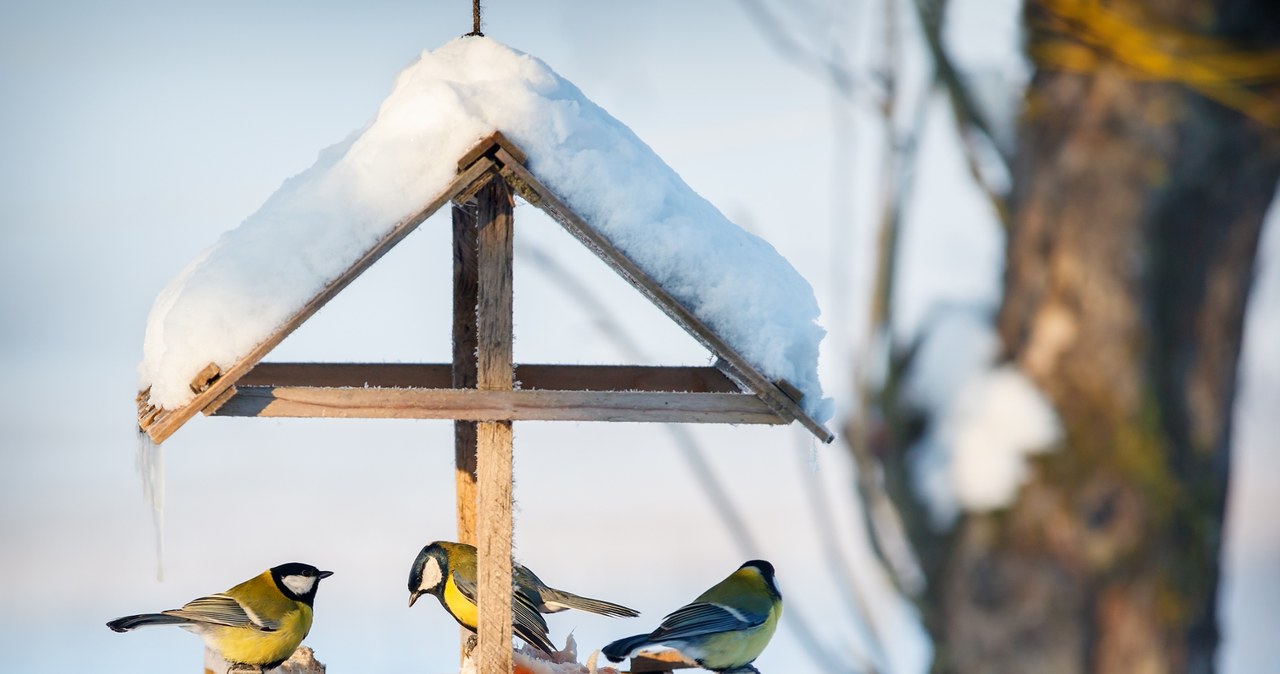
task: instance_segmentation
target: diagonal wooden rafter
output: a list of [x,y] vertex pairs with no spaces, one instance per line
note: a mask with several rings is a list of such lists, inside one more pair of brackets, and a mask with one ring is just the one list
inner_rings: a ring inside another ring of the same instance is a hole
[[830,443],[835,436],[800,407],[798,390],[785,380],[773,381],[768,378],[635,263],[580,217],[524,165],[523,156],[499,131],[491,136],[494,146],[491,156],[499,165],[499,170],[520,196],[546,213],[600,257],[603,261],[679,325],[718,357],[717,365],[731,378],[762,399],[768,406],[785,419],[798,421],[823,442]]
[[476,161],[465,171],[459,173],[446,189],[416,212],[400,221],[368,251],[345,271],[329,283],[298,312],[278,327],[262,342],[224,372],[207,368],[191,384],[197,395],[184,406],[172,409],[162,409],[150,404],[148,390],[141,391],[137,397],[139,408],[139,427],[156,443],[162,442],[200,411],[223,398],[233,384],[251,369],[284,339],[441,207],[448,203],[474,183],[485,178],[496,167],[492,161]]
[[[506,421],[527,419],[782,424],[798,421],[823,442],[831,442],[833,434],[801,409],[799,392],[785,380],[770,380],[571,209],[525,166],[526,155],[498,131],[460,157],[458,174],[446,190],[397,225],[356,262],[258,346],[224,372],[211,365],[191,383],[196,398],[180,408],[165,410],[150,405],[146,390],[138,394],[138,426],[156,442],[162,442],[198,412],[223,416],[256,416],[445,418],[484,421]],[[496,391],[454,388],[449,376],[451,365],[285,364],[259,363],[272,349],[427,218],[448,202],[466,202],[496,176],[501,176],[517,195],[547,213],[717,357],[716,368],[639,368],[623,366],[522,365],[517,370],[518,389]]]

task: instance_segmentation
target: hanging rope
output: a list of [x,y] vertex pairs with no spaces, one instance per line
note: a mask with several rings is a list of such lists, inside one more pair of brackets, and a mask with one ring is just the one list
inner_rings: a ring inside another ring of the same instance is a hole
[[478,36],[483,37],[484,35],[481,29],[481,15],[482,13],[480,0],[473,0],[473,31],[465,35],[468,36]]

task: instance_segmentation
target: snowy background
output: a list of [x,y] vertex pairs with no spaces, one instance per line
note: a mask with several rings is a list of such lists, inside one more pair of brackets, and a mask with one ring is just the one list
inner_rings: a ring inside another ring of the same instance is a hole
[[[279,562],[299,560],[337,571],[320,592],[310,644],[334,672],[456,672],[456,627],[434,603],[405,608],[407,566],[424,542],[453,536],[452,429],[448,422],[194,419],[166,444],[165,580],[157,583],[156,544],[134,463],[134,396],[147,312],[160,289],[187,263],[331,145],[367,123],[406,64],[470,29],[469,2],[238,2],[196,7],[157,2],[56,2],[0,4],[0,317],[0,354],[6,385],[0,399],[0,648],[7,671],[173,671],[200,666],[199,642],[175,629],[113,635],[102,623],[125,613],[162,609],[228,586]],[[836,100],[824,84],[787,61],[733,2],[558,3],[488,2],[486,33],[542,60],[634,131],[694,188],[734,221],[773,244],[815,287],[828,331],[821,364],[824,389],[847,411],[853,336],[860,335],[880,138],[867,106]],[[748,556],[722,525],[669,430],[648,425],[520,423],[516,427],[516,555],[551,584],[636,607],[644,616],[623,622],[570,612],[548,618],[555,639],[573,631],[583,651],[644,629],[731,571]],[[827,650],[854,662],[867,656],[862,632],[825,560],[831,542],[856,568],[895,672],[923,672],[928,650],[909,610],[892,598],[862,544],[849,463],[839,445],[817,446],[798,428],[687,428],[746,521],[761,556],[775,563],[788,605],[784,621],[805,618]],[[1280,417],[1280,294],[1280,227],[1269,227],[1246,348],[1224,602],[1226,672],[1262,671],[1280,621],[1280,528],[1269,520],[1280,504],[1269,485],[1280,472]],[[534,208],[517,207],[516,358],[523,362],[626,362],[706,364],[706,353]],[[447,361],[449,356],[449,249],[446,215],[429,221],[277,349],[270,359]],[[953,148],[946,109],[935,105],[907,230],[897,329],[909,334],[937,302],[989,305],[998,295],[1000,239]],[[992,73],[1016,72],[1013,3],[955,2],[955,47],[963,63]],[[786,624],[757,664],[766,672],[820,671]],[[853,3],[832,15],[832,29],[859,25],[863,3]],[[620,345],[594,304],[602,302],[635,345]],[[830,519],[814,518],[815,498]]]

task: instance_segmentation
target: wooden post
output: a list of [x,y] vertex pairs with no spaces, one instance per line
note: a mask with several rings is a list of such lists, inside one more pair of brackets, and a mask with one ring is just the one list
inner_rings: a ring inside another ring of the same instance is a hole
[[[452,212],[453,266],[453,310],[451,387],[460,389],[476,387],[476,327],[477,323],[478,253],[476,224],[477,204],[473,199],[459,204],[455,203]],[[455,477],[457,541],[474,545],[476,541],[477,424],[473,421],[456,420],[455,425]],[[470,633],[466,628],[460,628],[460,661],[466,658],[466,643]]]
[[[454,389],[476,388],[476,327],[477,323],[478,251],[476,223],[477,204],[473,199],[461,204],[455,204],[452,212],[453,234],[453,355],[451,384]],[[476,421],[455,421],[455,469],[457,541],[474,545],[476,541]]]
[[[478,567],[478,671],[488,674],[512,673],[512,546],[512,423],[508,421],[482,421],[477,423],[478,472],[477,529]],[[478,262],[477,345],[477,388],[484,390],[511,390],[513,384],[512,323],[513,201],[510,189],[502,179],[493,179],[477,193]]]

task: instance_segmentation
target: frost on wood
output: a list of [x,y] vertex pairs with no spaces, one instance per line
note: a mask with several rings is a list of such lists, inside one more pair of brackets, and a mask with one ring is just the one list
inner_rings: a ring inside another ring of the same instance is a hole
[[211,361],[225,371],[260,344],[398,223],[443,192],[456,173],[456,160],[482,138],[498,129],[528,154],[528,167],[578,214],[770,379],[785,379],[801,391],[806,412],[820,423],[831,417],[832,401],[823,397],[817,373],[818,346],[824,334],[812,288],[771,245],[735,225],[689,186],[631,131],[540,61],[485,37],[458,39],[423,55],[401,74],[371,123],[322,153],[313,167],[284,183],[259,209],[190,263],[157,297],[148,320],[139,388],[150,388],[150,403],[171,410],[192,399],[189,381]]

